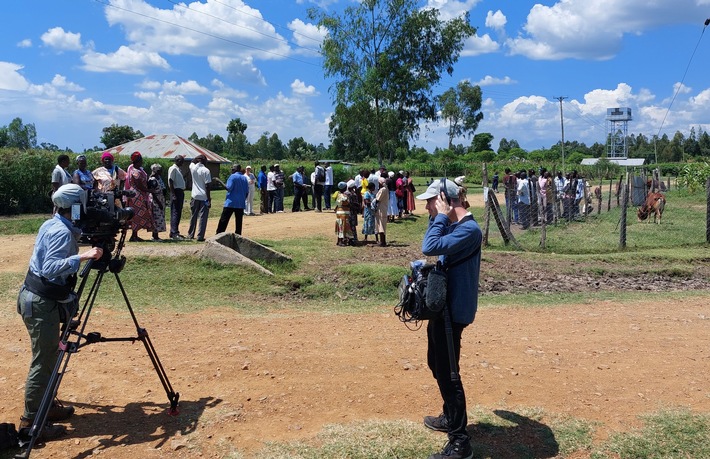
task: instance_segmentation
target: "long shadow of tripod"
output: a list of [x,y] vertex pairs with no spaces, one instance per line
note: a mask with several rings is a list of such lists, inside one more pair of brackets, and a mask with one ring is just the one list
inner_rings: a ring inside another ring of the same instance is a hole
[[[138,340],[143,343],[170,403],[168,414],[177,416],[178,412],[179,393],[175,392],[161,363],[146,329],[142,328],[139,324],[119,276],[125,265],[127,259],[121,255],[128,228],[123,228],[114,256],[112,256],[113,249],[116,245],[114,237],[100,242],[105,253],[100,260],[89,260],[80,274],[81,281],[77,294],[80,303],[91,272],[96,270],[96,275],[77,317],[66,322],[62,328],[57,361],[41,403],[28,434],[28,439],[20,445],[27,448],[15,456],[18,459],[27,459],[38,440],[47,421],[49,411],[56,396],[67,367],[71,355],[78,352],[80,348],[90,344],[101,342],[126,341],[134,342]],[[107,338],[96,332],[84,333],[104,276],[108,272],[113,273],[135,326],[137,336],[129,337]]]

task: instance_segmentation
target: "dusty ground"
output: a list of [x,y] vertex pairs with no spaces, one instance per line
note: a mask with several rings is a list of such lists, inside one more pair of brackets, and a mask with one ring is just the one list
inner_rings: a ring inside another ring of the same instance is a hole
[[[67,424],[72,435],[34,451],[32,458],[87,457],[95,453],[114,458],[223,457],[232,446],[253,455],[266,441],[309,440],[326,424],[372,419],[409,419],[418,422],[423,415],[440,413],[438,393],[425,363],[425,332],[409,332],[391,313],[391,304],[382,304],[377,313],[355,316],[290,313],[249,318],[220,307],[202,314],[152,312],[138,318],[148,330],[175,390],[181,393],[181,415],[172,418],[165,414],[167,399],[140,343],[105,343],[92,345],[73,355],[59,394],[76,405],[79,413]],[[652,290],[701,289],[706,293],[689,299],[658,302],[650,292],[647,301],[627,303],[613,301],[542,309],[482,309],[464,336],[461,374],[471,403],[491,410],[541,406],[547,413],[566,414],[599,422],[599,437],[638,425],[637,415],[668,407],[686,406],[702,412],[710,411],[708,334],[710,316],[707,269],[702,269],[685,284],[660,276]],[[10,303],[0,312],[0,328],[6,338],[0,346],[0,421],[18,422],[29,355],[27,337]],[[613,289],[622,286],[565,268],[555,273],[553,281],[526,275],[524,269],[510,279],[493,270],[502,260],[484,255],[483,295],[531,288],[550,291]],[[319,231],[331,235],[333,215],[309,213],[245,217],[245,233],[268,239]],[[1,235],[0,272],[25,272],[34,237]],[[110,336],[131,336],[134,332],[130,318],[125,313],[96,310],[89,328]],[[177,250],[170,244],[128,244],[127,253],[153,253]],[[411,259],[417,248],[396,245],[388,249],[365,248]],[[197,250],[199,244],[184,244],[186,252]],[[641,275],[632,288],[644,285]]]

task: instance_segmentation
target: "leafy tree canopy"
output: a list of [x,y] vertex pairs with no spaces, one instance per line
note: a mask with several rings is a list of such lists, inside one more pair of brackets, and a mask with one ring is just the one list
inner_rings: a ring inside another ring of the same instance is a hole
[[[358,118],[359,122],[368,121],[364,128],[373,134],[367,150],[374,150],[381,164],[387,151],[391,160],[396,148],[402,144],[402,139],[416,137],[420,120],[432,120],[436,118],[436,108],[431,89],[439,82],[444,71],[451,74],[466,39],[475,33],[475,29],[468,24],[468,14],[448,21],[441,21],[437,9],[420,9],[416,0],[364,0],[345,9],[342,16],[315,9],[309,10],[309,17],[317,22],[318,26],[327,30],[328,34],[322,45],[325,75],[337,79],[332,89],[336,107],[359,107],[354,113],[360,115],[367,110],[369,116]],[[339,132],[337,124],[348,122],[343,116],[351,112],[340,108],[340,117],[334,117],[335,126],[331,125],[331,136],[335,145]],[[351,132],[352,126],[344,131]]]
[[144,137],[144,134],[139,130],[134,130],[131,126],[125,125],[120,127],[117,123],[102,129],[102,135],[99,141],[104,144],[105,148],[109,149],[122,144]]

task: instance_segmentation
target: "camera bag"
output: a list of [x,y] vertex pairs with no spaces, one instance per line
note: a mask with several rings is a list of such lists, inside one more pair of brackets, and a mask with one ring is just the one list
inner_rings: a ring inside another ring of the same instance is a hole
[[0,451],[2,451],[13,448],[17,447],[19,444],[18,433],[14,424],[10,423],[0,423]]

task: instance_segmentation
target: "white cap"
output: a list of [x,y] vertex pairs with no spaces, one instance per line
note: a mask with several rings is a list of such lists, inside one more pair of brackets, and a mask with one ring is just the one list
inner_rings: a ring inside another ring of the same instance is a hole
[[85,204],[86,197],[86,193],[79,185],[73,184],[66,184],[59,187],[57,191],[53,193],[52,198],[51,198],[54,205],[58,208],[68,209],[72,207],[72,205],[78,203]]
[[[425,192],[415,197],[420,200],[425,200],[429,199],[433,197],[439,196],[442,189],[440,180],[435,180],[427,189]],[[459,193],[459,186],[452,181],[447,179],[445,183],[446,183],[446,195],[450,198],[458,199]]]

